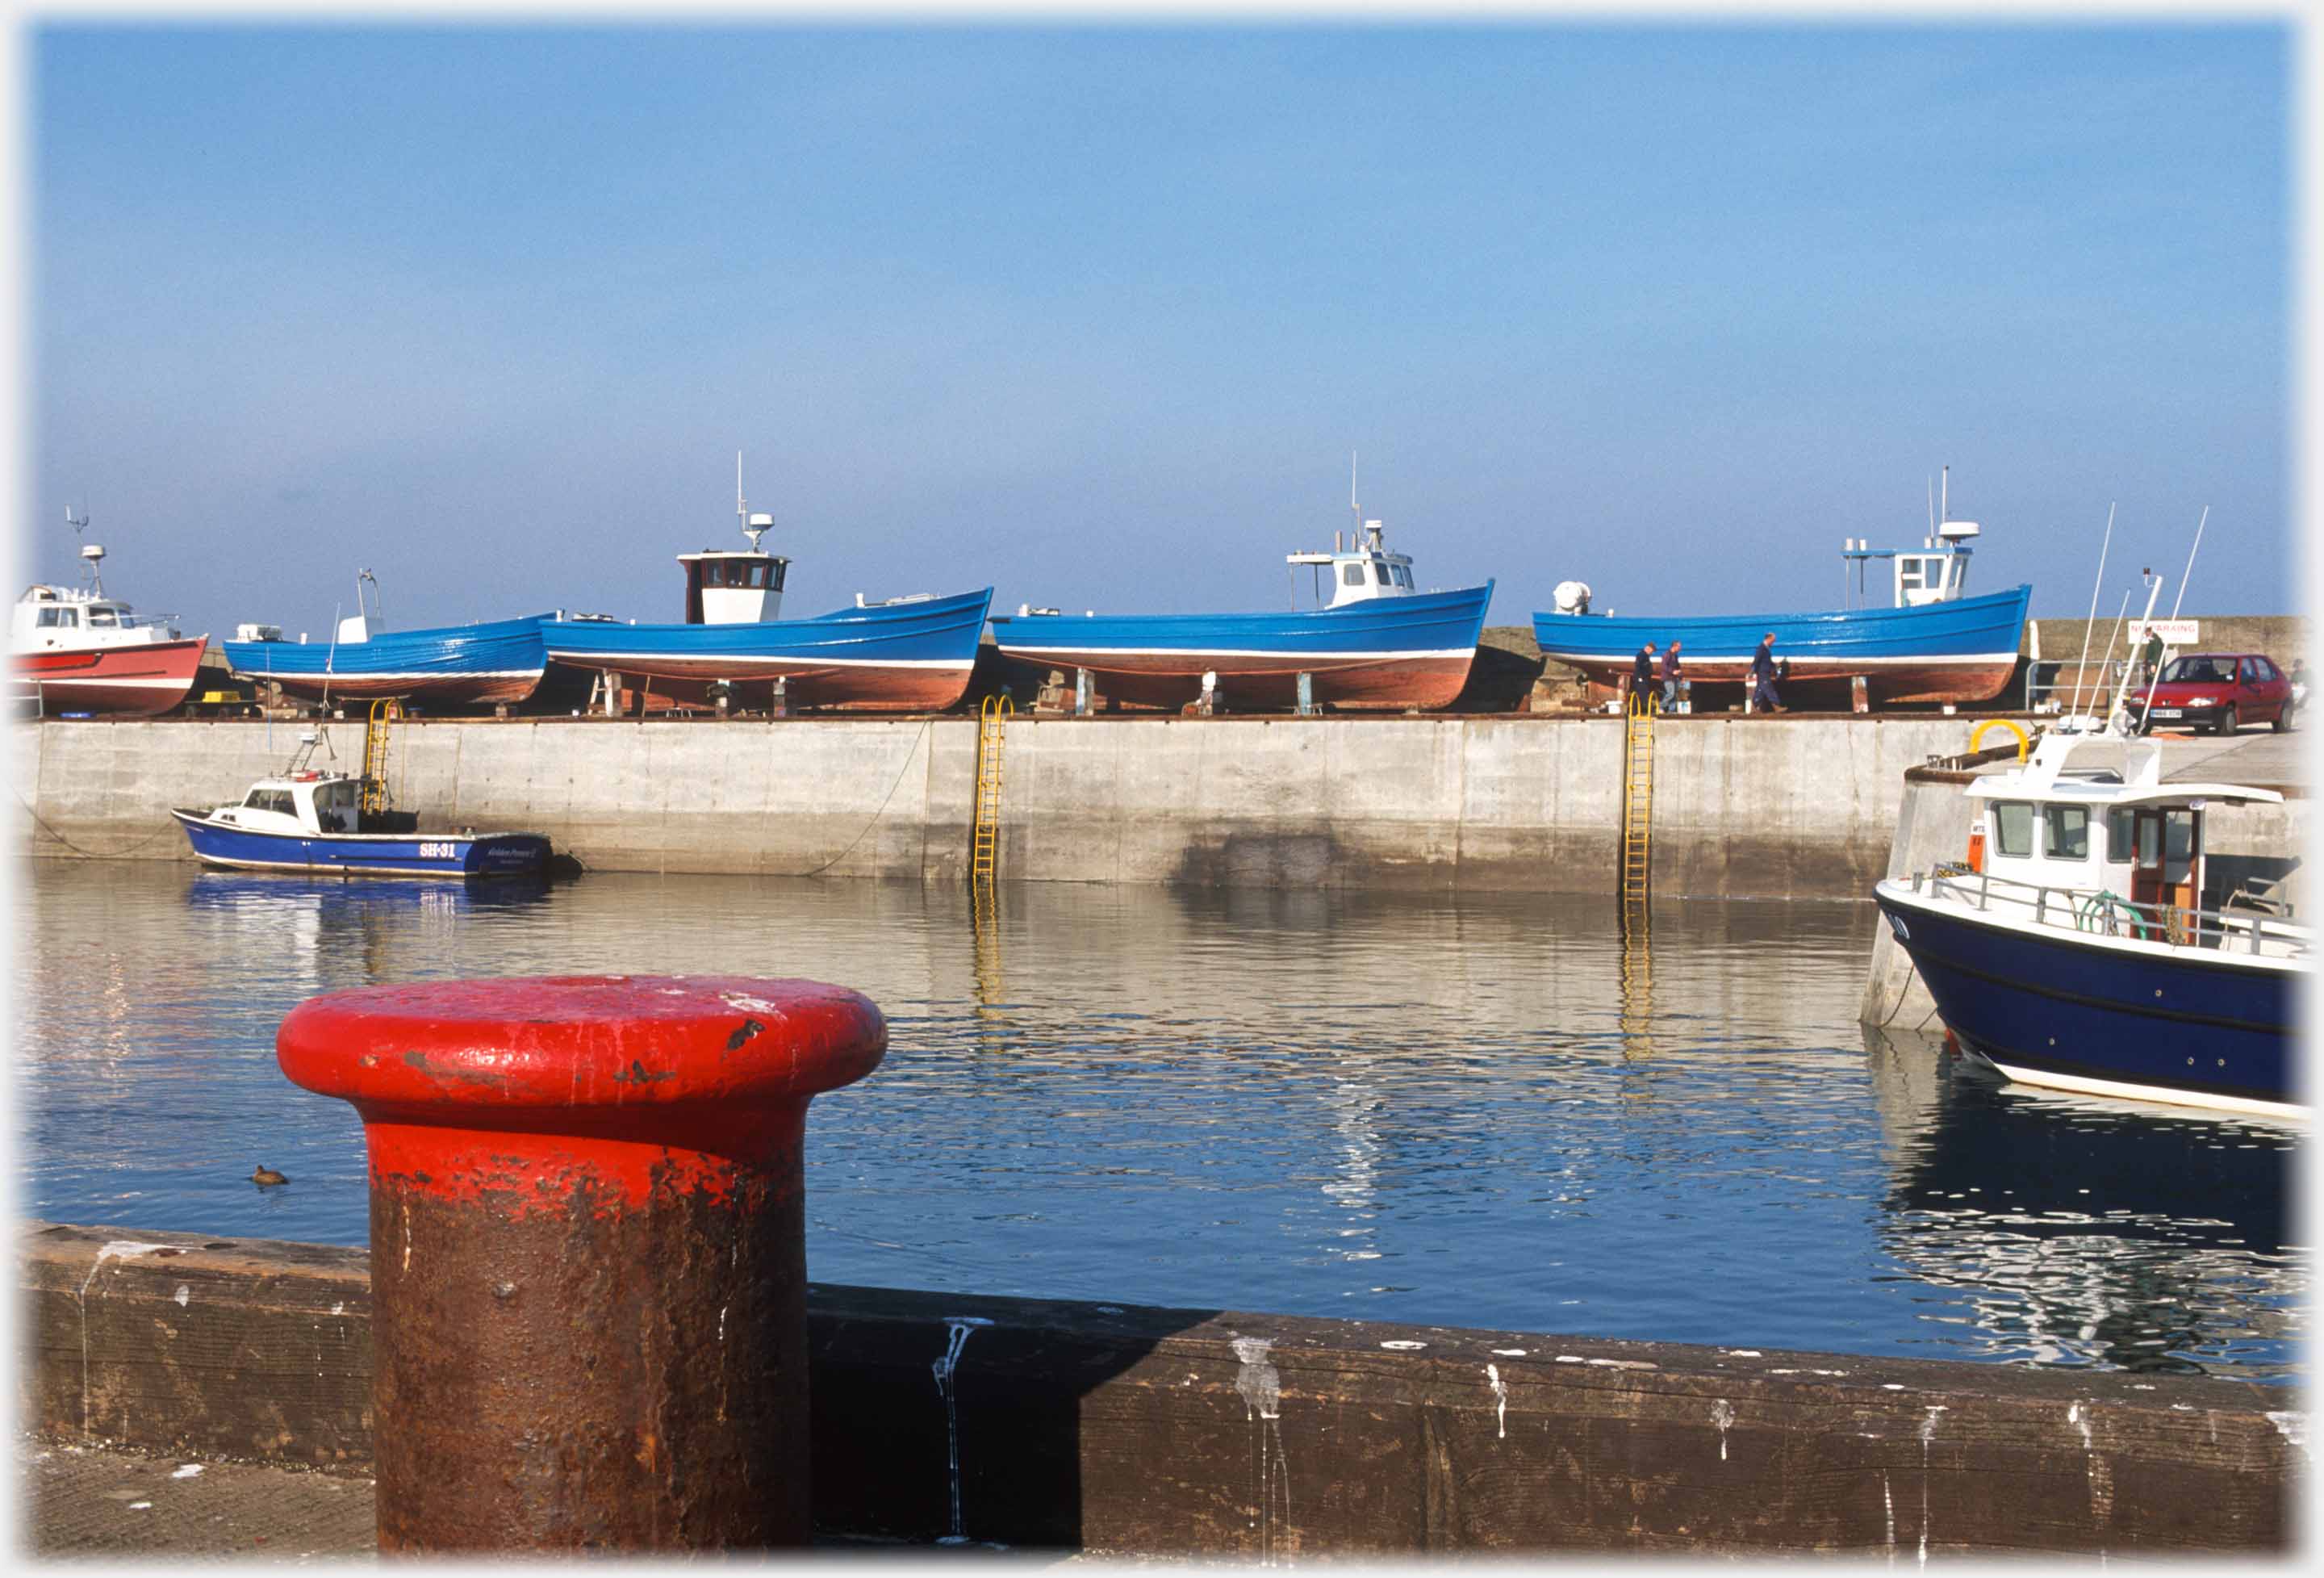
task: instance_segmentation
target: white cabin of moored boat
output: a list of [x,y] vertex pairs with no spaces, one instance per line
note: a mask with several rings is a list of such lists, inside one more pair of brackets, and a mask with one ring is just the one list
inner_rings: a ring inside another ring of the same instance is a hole
[[[1385,549],[1383,522],[1370,519],[1344,548],[1342,544],[1342,533],[1335,531],[1333,550],[1286,554],[1287,565],[1314,567],[1318,573],[1317,603],[1326,608],[1338,608],[1362,601],[1415,595],[1418,589],[1413,577],[1411,557]],[[1325,567],[1330,568],[1332,595],[1328,603],[1323,603],[1320,576]]]
[[1966,866],[1991,881],[2054,892],[2069,901],[2055,919],[2073,925],[2080,905],[2122,900],[2139,916],[2192,915],[2201,909],[2205,884],[2204,811],[2215,804],[2279,803],[2283,797],[2276,790],[2213,782],[2163,782],[2160,742],[2053,734],[2042,736],[2028,761],[1997,773],[1981,775],[1962,789],[1972,805]]
[[358,830],[361,780],[341,773],[307,771],[258,780],[240,801],[215,808],[210,820],[251,832],[283,835],[354,833]]

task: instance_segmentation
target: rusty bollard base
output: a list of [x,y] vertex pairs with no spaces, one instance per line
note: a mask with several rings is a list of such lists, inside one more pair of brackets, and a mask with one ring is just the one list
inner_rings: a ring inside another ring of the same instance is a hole
[[374,1450],[381,1549],[410,1552],[715,1549],[806,1546],[809,1526],[801,1136],[808,1101],[876,1067],[887,1043],[881,1012],[861,994],[814,982],[713,976],[583,976],[408,983],[327,994],[295,1009],[277,1032],[278,1061],[295,1084],[352,1102],[366,1125],[374,1301]]

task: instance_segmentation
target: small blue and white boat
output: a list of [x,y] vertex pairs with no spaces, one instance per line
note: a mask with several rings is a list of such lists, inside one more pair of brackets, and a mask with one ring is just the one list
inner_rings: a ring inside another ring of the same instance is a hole
[[1752,657],[1766,634],[1775,634],[1774,656],[1786,663],[1785,700],[1796,686],[1830,697],[1862,679],[1867,702],[1970,704],[1997,696],[2015,673],[2031,593],[2029,585],[1975,598],[1963,595],[1978,523],[1945,517],[1918,550],[1870,549],[1862,540],[1849,540],[1841,557],[1858,587],[1872,560],[1891,560],[1893,604],[1805,613],[1618,617],[1588,613],[1591,588],[1576,581],[1559,586],[1556,611],[1533,614],[1534,634],[1545,658],[1577,669],[1598,686],[1618,687],[1646,642],[1662,650],[1678,641],[1683,671],[1693,686],[1746,683]]
[[1410,557],[1384,548],[1382,522],[1373,519],[1347,546],[1286,556],[1288,564],[1330,575],[1331,600],[1325,606],[1270,613],[1071,616],[1028,608],[991,619],[999,650],[1007,657],[1100,676],[1108,695],[1134,704],[1174,707],[1198,699],[1210,675],[1212,689],[1240,709],[1289,708],[1298,698],[1300,677],[1307,677],[1308,701],[1338,708],[1392,710],[1450,706],[1466,686],[1495,583],[1447,591],[1420,591],[1414,581]]
[[2204,908],[2204,813],[2210,805],[2280,801],[2276,790],[2226,784],[2161,781],[2159,743],[2052,734],[2043,737],[2028,762],[1964,786],[1976,807],[1965,862],[1879,882],[1875,899],[1963,1052],[2016,1082],[2084,1094],[2191,1105],[2278,1118],[2310,1116],[2295,1020],[2301,983],[2310,972],[2312,934],[2277,906]]
[[280,776],[257,780],[240,801],[207,811],[176,808],[171,813],[184,830],[195,854],[204,864],[220,868],[321,874],[468,878],[530,875],[543,872],[551,851],[549,838],[535,833],[420,832],[411,813],[366,811],[362,805],[363,780],[355,775],[305,768],[314,739],[308,735],[290,768]]

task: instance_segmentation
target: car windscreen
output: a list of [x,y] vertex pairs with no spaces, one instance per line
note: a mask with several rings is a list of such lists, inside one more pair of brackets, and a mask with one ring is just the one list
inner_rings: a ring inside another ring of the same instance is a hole
[[2234,659],[2194,656],[2176,659],[2165,667],[2160,678],[2163,683],[2185,682],[2212,684],[2227,684],[2234,682],[2235,673]]

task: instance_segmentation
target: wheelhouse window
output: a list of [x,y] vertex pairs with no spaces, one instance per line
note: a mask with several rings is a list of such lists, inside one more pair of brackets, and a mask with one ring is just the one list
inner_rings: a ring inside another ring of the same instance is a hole
[[1343,566],[1342,575],[1342,584],[1348,586],[1361,586],[1364,581],[1363,569],[1361,564],[1351,562]]
[[69,608],[45,607],[40,610],[39,626],[49,628],[77,628],[79,623],[77,610]]
[[2107,858],[2109,863],[2117,864],[2131,863],[2135,858],[2133,846],[2135,814],[2130,807],[2109,807],[2106,814]]
[[91,627],[117,627],[118,622],[115,611],[106,607],[93,607],[88,610],[88,623]]
[[2029,858],[2034,854],[2034,807],[2028,802],[2001,802],[1994,805],[1995,853],[2003,857]]
[[788,564],[787,559],[778,559],[772,564],[771,583],[770,590],[779,593],[783,590]]
[[1410,590],[1414,586],[1408,566],[1397,565],[1393,568],[1395,584]]
[[2074,805],[2050,805],[2043,807],[2045,854],[2050,858],[2080,862],[2088,860],[2089,853],[2089,817],[2087,807]]
[[2163,863],[2164,881],[2175,883],[2188,881],[2195,846],[2195,818],[2192,810],[2178,808],[2164,810],[2163,817]]
[[1381,586],[1391,585],[1387,566],[1375,560],[1371,566],[1374,583]]
[[295,816],[296,812],[293,798],[290,790],[253,789],[244,801],[245,807]]
[[1914,557],[1899,558],[1897,564],[1897,582],[1899,589],[1904,591],[1914,591],[1923,589],[1922,559]]

